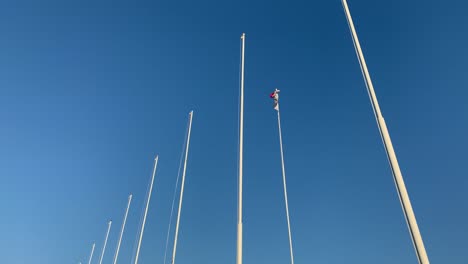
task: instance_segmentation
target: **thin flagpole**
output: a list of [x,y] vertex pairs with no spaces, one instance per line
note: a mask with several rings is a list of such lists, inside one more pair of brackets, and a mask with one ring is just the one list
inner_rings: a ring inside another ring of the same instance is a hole
[[376,119],[381,136],[391,168],[394,180],[405,218],[416,253],[419,264],[429,264],[429,261],[416,219],[403,178],[386,124],[381,112],[371,79],[361,48],[354,25],[346,0],[342,0],[343,7],[345,12],[350,30],[352,35],[355,48],[361,68]]
[[240,87],[240,111],[239,138],[239,160],[238,190],[238,213],[237,236],[237,249],[236,264],[242,264],[243,235],[242,212],[242,198],[243,176],[243,122],[244,100],[244,66],[245,44],[245,33],[243,33],[241,37],[242,42],[241,61],[241,82]]
[[176,253],[177,245],[178,235],[180,220],[182,205],[184,189],[185,182],[186,170],[188,156],[189,146],[190,142],[191,130],[193,116],[193,112],[192,110],[189,114],[189,128],[188,132],[187,141],[185,152],[185,157],[183,171],[182,177],[181,188],[179,203],[177,219],[175,232],[175,236],[173,249],[172,260],[172,264],[176,263],[175,262]]
[[138,262],[141,245],[144,231],[146,219],[150,202],[153,185],[156,172],[156,170],[158,162],[158,156],[156,156],[154,163],[154,167],[150,185],[150,188],[148,193],[148,197],[147,197],[145,210],[142,224],[139,236],[139,240],[134,264],[137,264]]
[[90,256],[88,262],[88,264],[91,264],[95,248],[95,242],[94,244],[93,242],[91,251]]
[[118,242],[115,254],[113,264],[116,264],[117,262],[118,257],[120,248],[123,235],[125,227],[128,214],[132,198],[132,194],[130,194],[128,198],[128,201],[127,206],[122,225]]
[[105,252],[107,244],[108,238],[110,231],[112,223],[111,219],[108,223],[108,228],[107,230],[105,239],[102,250],[100,257],[99,264],[102,264],[102,262]]
[[290,220],[288,202],[287,190],[286,181],[286,177],[283,151],[282,134],[280,116],[280,112],[279,103],[278,101],[277,112],[278,121],[279,137],[280,144],[281,162],[282,168],[283,184],[285,203],[288,230],[289,240],[290,252],[291,264],[294,264],[293,248],[292,241],[291,229],[290,224]]
[[172,221],[174,210],[176,199],[178,187],[178,185],[180,178],[180,174],[184,159],[184,150],[186,146],[187,141],[188,129],[188,125],[187,123],[186,131],[184,137],[184,141],[182,145],[181,153],[180,158],[176,181],[174,188],[173,198],[171,208],[168,227],[166,238],[166,241],[164,255],[163,264],[167,264],[166,260],[168,255],[167,249],[168,251],[169,240],[172,223]]

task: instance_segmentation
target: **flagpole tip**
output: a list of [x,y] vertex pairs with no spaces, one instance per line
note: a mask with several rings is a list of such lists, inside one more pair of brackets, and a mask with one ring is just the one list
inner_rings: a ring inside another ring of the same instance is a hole
[[245,37],[245,33],[242,33],[241,38],[242,39],[246,38]]

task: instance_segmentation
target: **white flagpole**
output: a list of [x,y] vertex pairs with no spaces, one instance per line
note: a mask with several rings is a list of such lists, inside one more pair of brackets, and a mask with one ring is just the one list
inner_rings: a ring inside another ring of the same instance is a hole
[[189,147],[190,142],[191,130],[193,116],[193,112],[192,110],[189,114],[189,126],[186,146],[185,153],[185,157],[183,171],[182,177],[181,188],[179,203],[177,219],[175,233],[174,245],[173,247],[172,264],[176,263],[175,262],[176,252],[179,227],[181,213],[183,197],[185,180],[188,155]]
[[93,243],[92,246],[92,248],[88,262],[88,264],[91,264],[95,248],[95,243]]
[[107,230],[105,239],[101,254],[99,262],[99,264],[102,264],[102,262],[105,252],[108,239],[108,238],[110,231],[112,223],[111,219],[108,223],[108,228]]
[[142,240],[144,231],[147,214],[150,202],[151,195],[157,166],[158,162],[158,156],[156,156],[154,164],[154,167],[152,176],[150,186],[146,203],[145,211],[143,219],[142,226],[140,232],[136,255],[134,264],[137,264],[138,262],[139,254]]
[[361,48],[354,25],[346,0],[342,0],[343,7],[345,11],[350,30],[352,35],[355,48],[359,61],[363,75],[371,101],[376,119],[381,136],[392,171],[393,176],[397,191],[408,227],[410,234],[416,253],[419,264],[429,264],[429,260],[425,248],[411,204],[400,169],[387,127],[379,106],[373,86]]
[[282,133],[281,127],[280,114],[279,102],[278,100],[277,111],[278,122],[279,136],[280,145],[281,161],[282,168],[283,184],[284,194],[286,211],[287,221],[289,240],[290,252],[291,264],[294,264],[293,247],[292,243],[292,239],[290,223],[289,209],[288,204],[288,200],[286,182],[286,176],[285,169],[283,152]]
[[128,198],[128,202],[122,225],[118,242],[114,258],[113,264],[116,264],[117,262],[118,257],[121,243],[124,231],[127,218],[131,202],[132,198],[132,194],[130,194]]
[[242,42],[241,61],[241,85],[240,90],[240,114],[239,143],[239,159],[238,192],[238,213],[237,236],[237,249],[236,264],[242,264],[243,235],[242,214],[242,198],[243,176],[243,125],[244,91],[244,66],[245,44],[245,33],[243,33],[241,37]]

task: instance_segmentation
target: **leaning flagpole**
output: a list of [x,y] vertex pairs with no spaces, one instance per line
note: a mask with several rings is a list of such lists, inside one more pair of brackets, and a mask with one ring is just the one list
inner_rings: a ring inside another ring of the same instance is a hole
[[346,15],[349,27],[352,35],[355,48],[361,68],[373,109],[378,126],[391,168],[394,180],[407,224],[416,253],[419,264],[429,264],[429,260],[425,248],[411,204],[399,166],[387,127],[379,106],[373,86],[361,48],[354,25],[346,0],[342,0],[343,7]]
[[147,197],[145,210],[142,224],[139,236],[139,240],[135,259],[134,264],[137,264],[138,262],[139,255],[144,231],[146,219],[150,202],[151,195],[157,166],[158,162],[158,156],[156,156],[154,163],[154,167],[152,176],[150,186],[148,193],[148,197]]
[[90,256],[88,262],[88,264],[91,264],[92,261],[95,248],[95,242],[94,244],[93,242],[91,251]]
[[112,223],[111,219],[108,223],[108,228],[107,230],[105,239],[102,250],[100,257],[99,264],[102,264],[102,262],[105,252],[107,244],[108,238],[110,231]]
[[281,162],[282,168],[283,184],[285,203],[287,221],[289,240],[290,252],[291,264],[294,264],[294,259],[293,250],[292,239],[290,223],[289,209],[288,204],[288,200],[286,182],[286,177],[284,161],[283,149],[282,136],[281,123],[280,119],[280,115],[279,100],[277,103],[277,114],[278,122],[279,136],[280,146]]
[[191,130],[193,116],[193,112],[192,110],[189,114],[189,125],[187,139],[186,143],[185,156],[183,171],[182,176],[181,189],[179,203],[177,219],[175,232],[175,236],[173,249],[172,260],[172,264],[176,263],[175,262],[178,235],[182,205],[184,189],[186,172],[187,163],[189,147],[190,142]]
[[126,210],[123,221],[121,229],[117,246],[114,258],[113,264],[116,264],[117,262],[118,257],[120,248],[123,235],[127,218],[131,202],[132,198],[132,194],[130,194],[128,198],[128,201]]
[[239,142],[239,146],[238,183],[238,213],[237,236],[237,249],[236,264],[242,264],[242,238],[243,231],[242,220],[242,198],[243,176],[243,125],[244,91],[244,65],[245,43],[245,33],[243,33],[241,37],[242,42],[241,59],[241,67],[240,102],[240,106]]

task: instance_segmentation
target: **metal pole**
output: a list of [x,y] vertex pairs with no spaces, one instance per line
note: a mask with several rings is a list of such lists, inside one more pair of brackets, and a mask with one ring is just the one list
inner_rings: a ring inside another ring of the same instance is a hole
[[193,116],[193,112],[192,110],[189,114],[189,128],[188,132],[186,148],[185,153],[185,158],[183,170],[181,186],[181,190],[179,202],[178,213],[175,232],[174,247],[173,246],[172,264],[176,263],[175,262],[175,260],[177,245],[178,234],[179,228],[180,218],[182,206],[183,197],[185,180],[188,155],[190,140],[192,121]]
[[154,167],[150,185],[148,196],[146,203],[145,211],[141,229],[140,232],[139,240],[134,264],[137,264],[138,262],[139,254],[142,240],[144,231],[147,214],[151,196],[154,180],[156,172],[156,170],[158,162],[158,156],[156,156],[154,164]]
[[236,264],[242,264],[242,249],[243,245],[242,241],[243,237],[242,214],[242,198],[243,176],[243,125],[244,91],[244,66],[245,44],[245,33],[243,33],[241,37],[242,42],[241,61],[241,80],[240,103],[240,113],[239,148],[239,163],[238,196],[238,213],[237,236],[237,251]]
[[116,264],[117,262],[119,252],[123,235],[127,218],[131,202],[132,198],[132,194],[130,194],[128,198],[128,202],[122,225],[118,242],[114,258],[113,264]]
[[107,230],[105,239],[103,247],[100,258],[99,263],[100,264],[102,264],[102,262],[105,252],[108,239],[108,238],[110,231],[112,223],[111,219],[108,223],[108,228]]
[[284,161],[283,148],[281,127],[280,114],[279,101],[278,103],[278,107],[277,114],[278,120],[279,136],[280,146],[281,160],[282,170],[284,193],[286,211],[287,221],[289,239],[290,251],[291,264],[294,264],[293,248],[292,243],[292,237],[291,233],[290,220],[288,204],[288,200],[286,182],[286,177]]
[[419,264],[429,264],[429,261],[413,210],[411,204],[399,166],[397,159],[391,140],[386,124],[381,112],[373,86],[361,48],[354,25],[346,0],[341,0],[344,8],[356,51],[360,64],[371,101],[378,126],[392,171],[393,176],[397,191],[408,227],[418,260]]
[[95,248],[95,243],[93,243],[92,246],[92,248],[89,259],[88,264],[91,264]]

